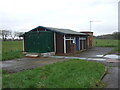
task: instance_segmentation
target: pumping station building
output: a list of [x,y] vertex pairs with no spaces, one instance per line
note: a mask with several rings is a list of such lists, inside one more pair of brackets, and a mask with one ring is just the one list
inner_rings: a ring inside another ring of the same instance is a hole
[[65,54],[76,53],[78,51],[83,51],[89,48],[92,48],[92,42],[93,36],[93,32],[77,32],[72,30],[66,29],[55,28],[49,27],[39,26],[22,35],[23,39],[24,39],[23,42],[23,50],[24,52],[33,53],[49,53],[51,52],[55,54]]

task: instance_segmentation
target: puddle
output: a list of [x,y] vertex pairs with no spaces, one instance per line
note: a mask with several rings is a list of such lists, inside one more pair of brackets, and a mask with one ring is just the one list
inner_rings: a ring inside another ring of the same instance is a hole
[[119,59],[120,57],[119,55],[116,55],[113,54],[104,56],[106,58],[115,59]]

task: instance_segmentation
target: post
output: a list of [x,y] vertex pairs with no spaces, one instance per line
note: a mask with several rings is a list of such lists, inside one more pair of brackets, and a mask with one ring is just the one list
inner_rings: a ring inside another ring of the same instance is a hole
[[100,21],[96,20],[98,21],[90,21],[90,31],[91,33],[92,26],[92,22],[102,22]]
[[54,31],[54,51],[56,54],[56,33]]
[[79,38],[79,52],[80,50],[80,36]]
[[90,21],[90,33],[91,31],[91,22],[93,21]]
[[66,54],[66,39],[64,34],[64,54]]
[[23,39],[23,53],[25,49],[24,48],[24,36]]

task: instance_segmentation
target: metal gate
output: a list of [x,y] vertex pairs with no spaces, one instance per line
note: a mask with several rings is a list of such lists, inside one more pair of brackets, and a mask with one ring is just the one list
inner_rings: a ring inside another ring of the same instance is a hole
[[52,32],[46,31],[38,31],[40,32],[35,31],[33,32],[29,32],[25,34],[25,51],[28,52],[41,53],[52,52],[53,51],[52,44]]

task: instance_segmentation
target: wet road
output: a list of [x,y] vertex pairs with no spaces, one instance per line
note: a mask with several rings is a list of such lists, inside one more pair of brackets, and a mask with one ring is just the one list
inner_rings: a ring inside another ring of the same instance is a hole
[[119,83],[120,82],[119,75],[118,75],[120,71],[120,67],[119,64],[120,62],[116,62],[112,63],[108,62],[99,62],[102,63],[106,66],[107,70],[108,70],[106,74],[102,80],[106,85],[105,89],[106,88],[120,88]]
[[44,66],[50,64],[63,61],[68,59],[62,59],[48,58],[22,58],[20,59],[16,59],[7,61],[3,61],[2,64],[2,69],[12,73],[21,71],[29,69],[31,69]]
[[83,57],[87,58],[96,57],[98,55],[104,55],[111,51],[113,48],[111,47],[93,47],[95,48],[88,49],[88,50],[83,52],[79,54],[75,54],[74,56],[79,57]]

